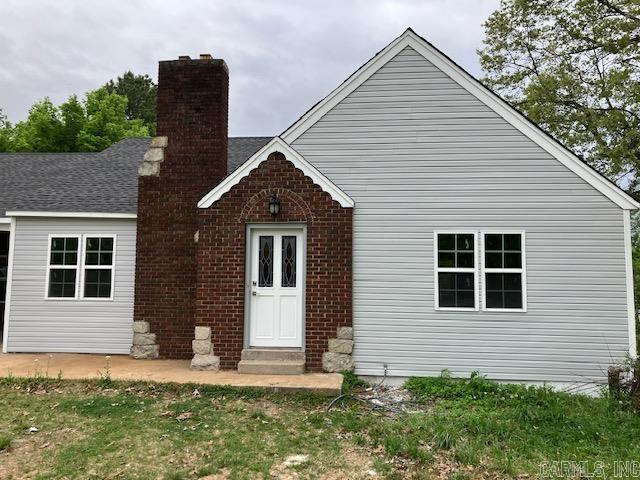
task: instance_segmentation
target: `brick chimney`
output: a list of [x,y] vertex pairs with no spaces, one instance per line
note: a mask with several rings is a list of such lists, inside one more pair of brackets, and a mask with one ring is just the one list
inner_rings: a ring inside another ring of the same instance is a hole
[[134,344],[131,355],[138,358],[148,358],[158,356],[174,358],[191,358],[194,324],[196,279],[197,272],[195,239],[198,227],[197,201],[226,176],[228,137],[228,68],[223,60],[202,54],[198,60],[185,57],[159,63],[157,103],[157,137],[153,139],[139,172],[138,188],[137,240],[135,299],[134,316]]

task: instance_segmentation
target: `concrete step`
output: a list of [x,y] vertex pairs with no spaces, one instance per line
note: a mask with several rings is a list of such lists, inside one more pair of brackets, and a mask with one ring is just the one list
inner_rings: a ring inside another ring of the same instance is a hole
[[241,360],[254,361],[302,361],[304,364],[305,358],[305,353],[299,350],[289,349],[278,349],[256,348],[252,348],[250,349],[243,349],[241,355]]
[[238,364],[238,373],[245,374],[283,375],[294,375],[303,374],[305,369],[305,361],[296,360],[292,361],[272,360],[241,360]]

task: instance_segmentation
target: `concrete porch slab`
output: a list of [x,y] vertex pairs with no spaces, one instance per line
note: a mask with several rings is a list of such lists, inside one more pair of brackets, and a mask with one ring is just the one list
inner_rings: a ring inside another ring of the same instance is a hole
[[0,354],[0,376],[28,377],[38,375],[56,377],[60,371],[63,379],[83,379],[100,378],[109,363],[110,377],[114,380],[135,380],[178,383],[190,383],[258,388],[274,391],[305,391],[327,396],[340,395],[343,378],[341,374],[311,373],[300,375],[268,375],[240,374],[236,371],[225,371],[215,372],[190,370],[188,360],[168,360],[164,359],[144,360],[136,360],[124,355],[113,355],[107,360],[106,355],[82,354],[46,353],[38,354],[14,353],[12,354]]

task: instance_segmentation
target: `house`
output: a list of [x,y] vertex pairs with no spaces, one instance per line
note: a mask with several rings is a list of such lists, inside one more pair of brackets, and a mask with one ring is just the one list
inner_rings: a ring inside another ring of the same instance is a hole
[[271,138],[227,138],[228,70],[224,61],[207,56],[160,62],[156,139],[127,139],[98,154],[0,154],[0,224],[8,234],[8,272],[3,352],[83,352],[194,359],[196,366],[275,373],[347,369],[354,365],[358,375],[398,377],[436,375],[444,368],[459,376],[477,371],[497,380],[567,384],[603,382],[607,365],[636,353],[629,215],[639,204],[492,93],[442,53],[409,28],[278,136]]

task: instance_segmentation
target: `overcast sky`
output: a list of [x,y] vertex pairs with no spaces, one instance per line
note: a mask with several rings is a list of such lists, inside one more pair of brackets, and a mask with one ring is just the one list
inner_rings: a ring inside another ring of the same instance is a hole
[[56,0],[52,1],[0,0],[0,107],[13,123],[24,119],[31,103],[48,95],[57,104],[72,94],[94,89],[127,70],[157,77],[157,61],[207,53],[225,59],[230,69],[230,135],[270,135],[280,133],[366,61],[410,26],[477,77],[481,74],[475,50],[481,46],[483,35],[482,23],[498,5],[499,0],[395,0],[391,1],[215,0],[140,0]]

